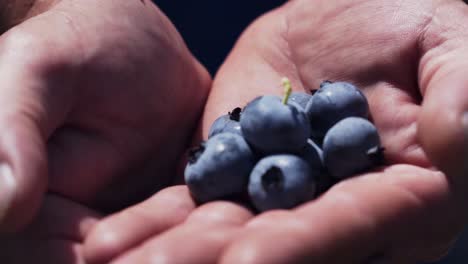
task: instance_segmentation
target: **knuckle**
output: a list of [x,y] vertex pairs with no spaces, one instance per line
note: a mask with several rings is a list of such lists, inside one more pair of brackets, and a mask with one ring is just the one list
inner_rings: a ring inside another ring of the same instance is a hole
[[192,222],[209,224],[210,223],[232,225],[240,225],[246,222],[250,218],[252,217],[251,213],[245,208],[230,202],[216,201],[204,205],[195,210],[189,217],[186,222]]
[[293,219],[292,214],[292,213],[286,210],[274,210],[263,213],[257,217],[248,222],[247,226],[250,228],[266,227],[271,226],[278,226],[278,224],[284,224],[289,222]]
[[112,231],[112,227],[109,226],[106,222],[102,222],[97,224],[94,229],[92,235],[87,239],[86,244],[92,243],[93,247],[98,248],[103,252],[109,252],[114,250],[119,247],[121,242],[121,238],[119,237],[118,233]]

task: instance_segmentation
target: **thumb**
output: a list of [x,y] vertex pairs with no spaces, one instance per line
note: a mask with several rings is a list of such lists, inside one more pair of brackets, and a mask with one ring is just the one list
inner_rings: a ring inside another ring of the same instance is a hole
[[47,185],[47,156],[46,143],[48,138],[64,119],[70,107],[71,97],[71,84],[76,63],[72,60],[79,49],[66,44],[73,43],[74,38],[65,21],[61,17],[44,14],[27,21],[1,36],[0,43],[0,115],[0,231],[11,232],[23,227],[31,220],[39,208]]
[[281,78],[288,77],[291,81],[294,90],[305,91],[298,74],[297,69],[291,59],[288,43],[283,37],[287,30],[284,11],[280,8],[269,12],[256,20],[244,31],[216,75],[212,87],[205,110],[204,116],[201,124],[203,138],[207,137],[210,126],[216,118],[237,107],[243,107],[254,98],[261,95],[269,94],[281,96],[283,91],[281,87]]
[[460,25],[468,23],[468,6],[461,1],[453,1],[439,9],[433,21],[438,21],[442,23],[431,23],[427,28],[422,45],[424,51],[420,65],[420,86],[422,90],[423,98],[422,110],[418,125],[418,131],[421,144],[433,163],[447,174],[455,186],[468,187],[468,49],[465,44],[468,39],[468,31]]

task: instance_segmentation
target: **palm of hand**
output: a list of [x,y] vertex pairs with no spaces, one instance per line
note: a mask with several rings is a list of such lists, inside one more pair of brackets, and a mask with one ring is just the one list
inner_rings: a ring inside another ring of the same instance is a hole
[[[444,64],[452,49],[456,49],[455,34],[458,26],[447,27],[452,13],[461,14],[465,8],[462,3],[427,1],[348,1],[294,1],[256,21],[244,34],[216,76],[201,126],[205,137],[214,118],[236,107],[244,105],[257,95],[280,93],[278,82],[284,76],[289,77],[297,90],[306,90],[318,86],[322,80],[345,80],[360,84],[369,100],[373,120],[380,132],[388,161],[386,168],[341,182],[318,199],[291,211],[277,211],[254,216],[243,207],[227,202],[215,202],[181,213],[172,208],[189,203],[185,194],[171,200],[175,205],[170,208],[158,208],[166,193],[181,191],[179,186],[128,210],[124,222],[119,214],[104,220],[90,236],[87,243],[89,260],[97,262],[114,257],[144,240],[148,241],[120,257],[115,263],[130,263],[164,259],[202,263],[220,262],[233,263],[357,263],[376,258],[394,263],[412,263],[437,257],[444,253],[464,223],[457,210],[459,203],[453,181],[440,171],[434,170],[420,141],[431,142],[421,131],[427,122],[419,123],[423,111],[427,117],[431,110],[430,95],[437,83],[453,65]],[[149,206],[155,214],[151,227],[138,228],[132,225],[130,219],[139,219],[135,211]],[[100,240],[99,236],[107,233],[113,234],[116,239],[111,242]],[[106,249],[99,254],[91,247]],[[157,235],[163,230],[175,225],[170,231]],[[167,220],[172,215],[177,215],[172,222]],[[133,237],[126,229],[132,229]],[[181,246],[187,250],[181,253]]]

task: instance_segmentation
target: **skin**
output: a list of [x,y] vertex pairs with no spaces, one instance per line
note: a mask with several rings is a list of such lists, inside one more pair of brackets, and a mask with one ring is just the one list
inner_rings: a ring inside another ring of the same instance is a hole
[[16,21],[20,20],[27,16],[27,14],[31,9],[34,4],[35,0],[14,0],[10,1],[3,1],[0,5],[0,29],[2,33],[13,25],[14,25]]
[[7,30],[11,28],[32,17],[42,13],[61,1],[62,0],[9,0],[0,3],[0,32],[4,33]]
[[[289,77],[296,90],[308,90],[319,85],[322,80],[346,80],[358,84],[369,99],[372,118],[380,132],[387,151],[388,165],[378,170],[339,183],[318,199],[290,211],[274,211],[255,216],[245,208],[234,203],[218,201],[193,209],[184,223],[177,225],[180,217],[168,224],[167,219],[180,214],[159,205],[164,203],[157,196],[101,221],[87,237],[84,252],[89,263],[166,263],[413,263],[423,260],[432,260],[443,256],[466,223],[464,204],[468,187],[467,178],[467,143],[468,77],[466,73],[468,54],[465,46],[467,39],[468,7],[462,1],[450,0],[389,1],[385,0],[347,1],[343,0],[323,1],[295,0],[255,21],[245,32],[216,76],[201,124],[202,135],[206,136],[211,122],[219,115],[262,94],[280,94],[279,81],[283,76]],[[137,212],[151,206],[153,219],[142,226],[142,218]],[[187,195],[174,198],[173,203],[189,203]],[[183,187],[165,189],[166,194],[175,191],[180,192]]]
[[[40,255],[48,263],[84,263],[81,245],[91,225],[103,215],[120,210],[153,194],[164,187],[174,184],[179,165],[202,113],[211,83],[210,76],[188,50],[179,34],[170,22],[152,2],[137,0],[63,0],[59,1],[37,1],[23,21],[0,36],[0,127],[0,241],[1,246],[0,255],[10,263],[35,263]],[[51,196],[64,202],[58,205],[49,201]],[[88,226],[78,233],[74,226]],[[41,233],[45,227],[51,233]],[[4,233],[20,232],[12,235]]]
[[5,235],[4,233],[0,241],[0,259],[6,263],[37,263],[38,259],[42,263],[86,263],[82,253],[83,249],[82,241],[102,216],[94,211],[88,208],[56,195],[49,194],[44,197],[42,205],[34,219],[27,228],[18,233]]

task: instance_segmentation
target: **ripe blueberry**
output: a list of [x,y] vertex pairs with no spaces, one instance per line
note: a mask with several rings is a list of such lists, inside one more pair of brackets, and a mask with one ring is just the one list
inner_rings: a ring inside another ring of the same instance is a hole
[[304,92],[299,92],[293,91],[295,92],[292,92],[289,98],[289,102],[293,102],[300,106],[304,111],[306,108],[307,104],[312,97],[311,95]]
[[242,134],[239,121],[240,119],[241,112],[241,108],[237,107],[231,112],[230,112],[226,115],[221,116],[216,119],[213,123],[210,129],[209,133],[208,138],[210,138],[217,134],[226,132],[229,133],[233,133],[237,134],[242,135]]
[[222,133],[214,136],[192,152],[188,163],[185,170],[185,181],[195,199],[200,202],[206,202],[225,197],[229,195],[243,192],[247,186],[249,174],[254,166],[256,161],[253,154],[245,140],[241,136],[231,133]]
[[312,97],[306,107],[306,112],[310,120],[312,129],[311,133],[313,138],[319,140],[323,139],[327,131],[335,124],[344,118],[353,116],[367,118],[369,112],[369,108],[367,100],[360,90],[355,86],[346,82],[337,82],[333,83],[325,81]]
[[296,152],[301,150],[305,146],[310,135],[310,126],[308,118],[298,105],[293,102],[287,102],[287,104],[283,104],[281,99],[276,96],[267,95],[256,98],[245,107],[240,119],[242,133],[247,141],[257,150],[262,153],[268,154],[273,153]]
[[342,179],[364,171],[383,162],[383,153],[378,132],[374,125],[364,118],[354,117],[349,117],[335,124],[326,134],[323,144],[323,152],[325,165],[332,176],[338,179]]
[[309,164],[313,167],[323,167],[323,152],[321,148],[311,139],[308,139],[306,145],[302,151],[300,152],[300,156],[305,160],[309,162]]
[[288,209],[293,207],[314,197],[316,189],[315,177],[319,175],[319,171],[311,168],[307,162],[298,156],[287,154],[280,154],[266,157],[259,161],[251,173],[248,187],[248,191],[252,202],[259,211],[264,211],[272,209]]

